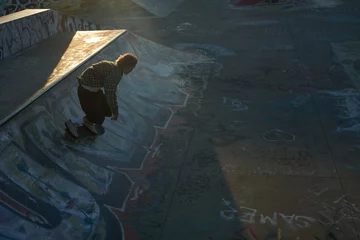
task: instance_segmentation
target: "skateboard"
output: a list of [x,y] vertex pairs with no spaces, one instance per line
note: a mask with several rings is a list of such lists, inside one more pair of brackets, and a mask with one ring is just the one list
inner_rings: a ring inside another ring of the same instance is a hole
[[96,134],[90,131],[87,127],[83,126],[78,127],[77,130],[79,137],[74,136],[68,128],[65,121],[65,135],[69,138],[76,143],[79,143],[81,140],[90,139],[94,141],[95,141],[96,137],[104,134],[105,130],[101,125],[96,125],[96,129],[98,133],[99,134]]

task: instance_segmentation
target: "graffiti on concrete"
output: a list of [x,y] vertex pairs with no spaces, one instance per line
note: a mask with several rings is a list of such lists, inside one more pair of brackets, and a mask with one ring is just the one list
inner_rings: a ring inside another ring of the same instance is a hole
[[8,15],[9,14],[20,11],[26,9],[34,9],[38,7],[38,4],[34,1],[30,0],[24,1],[14,0],[16,1],[10,0],[2,0],[1,3],[1,12],[0,16]]
[[310,228],[311,224],[316,222],[316,219],[308,216],[302,216],[293,214],[289,215],[275,212],[270,216],[259,214],[257,209],[250,208],[243,206],[238,207],[239,210],[237,210],[230,205],[232,205],[230,201],[222,199],[224,205],[229,209],[220,211],[220,215],[223,219],[228,221],[236,219],[243,223],[252,224],[258,222],[262,224],[269,224],[273,226],[278,226],[279,222],[282,221],[291,229],[306,228]]
[[43,9],[48,8],[56,10],[70,11],[78,8],[83,0],[60,0],[62,1],[54,0],[1,0],[0,5],[1,3],[1,9],[0,16],[6,15],[20,11],[26,9]]
[[[75,238],[73,237],[82,239],[86,236],[95,236],[97,231],[101,226],[101,219],[99,219],[100,209],[91,195],[84,189],[75,185],[50,169],[45,169],[39,163],[35,162],[14,143],[9,143],[2,151],[1,174],[7,178],[1,178],[1,183],[4,187],[1,193],[2,196],[1,201],[8,209],[12,210],[13,214],[7,213],[10,222],[15,221],[17,214],[29,221],[19,221],[15,226],[25,229],[21,234],[14,229],[14,226],[8,225],[8,228],[16,231],[2,231],[6,236],[11,239],[20,237],[22,235],[29,235],[29,231],[36,236],[47,236],[54,239],[61,235],[64,239]],[[37,225],[41,225],[40,231],[34,231]],[[83,224],[82,231],[72,230],[78,228]],[[16,187],[12,184],[16,182]]]
[[[177,132],[177,125],[186,121],[175,113],[179,110],[186,107],[190,100],[196,102],[192,90],[197,89],[196,95],[207,84],[203,83],[192,89],[192,79],[198,79],[202,76],[211,74],[211,63],[197,66],[194,56],[165,48],[128,33],[112,45],[107,47],[89,62],[56,86],[56,90],[48,92],[2,128],[0,142],[0,203],[2,234],[8,238],[51,238],[74,239],[125,239],[131,231],[131,227],[124,225],[123,215],[139,211],[149,211],[157,207],[161,197],[149,178],[156,170],[155,166],[161,161],[176,161],[188,145],[186,141],[176,142],[177,157],[168,155],[169,149],[175,140],[171,136],[175,134],[179,139],[183,139],[182,132]],[[94,142],[86,141],[82,144],[74,144],[64,138],[64,121],[72,117],[78,117],[84,115],[78,103],[76,88],[76,75],[83,71],[88,65],[103,59],[115,59],[124,52],[135,53],[141,60],[137,69],[132,74],[124,77],[118,90],[119,114],[120,121],[106,121],[104,125],[106,133]],[[191,78],[185,66],[192,61]],[[207,81],[203,76],[202,81]]]
[[18,19],[1,25],[0,30],[0,60],[17,53],[37,43],[54,35],[58,32],[74,32],[78,30],[93,30],[100,29],[100,26],[71,16],[63,15],[55,11],[50,10],[31,15],[27,17]]

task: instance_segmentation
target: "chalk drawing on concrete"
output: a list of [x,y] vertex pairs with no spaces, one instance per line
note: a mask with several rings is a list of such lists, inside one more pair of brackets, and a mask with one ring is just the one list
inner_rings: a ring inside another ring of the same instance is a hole
[[356,89],[352,89],[348,88],[349,89],[345,89],[336,91],[330,91],[326,90],[318,91],[318,93],[326,95],[332,97],[336,102],[336,106],[341,108],[341,112],[338,116],[339,118],[344,119],[337,127],[335,131],[338,132],[352,132],[360,135],[360,94]]
[[168,30],[175,31],[180,33],[195,29],[197,26],[194,24],[187,22],[183,22],[185,23],[181,23],[176,25],[171,25],[167,27]]
[[303,209],[312,211],[315,217],[327,233],[327,239],[356,239],[358,235],[358,230],[356,226],[359,222],[358,215],[359,217],[360,210],[358,203],[354,202],[355,197],[348,194],[345,194],[336,186],[331,185],[326,187],[321,184],[315,184],[310,187],[307,194],[298,200],[298,201]]
[[217,45],[211,44],[206,44],[188,43],[178,43],[173,45],[174,48],[183,51],[187,51],[190,49],[198,49],[203,50],[210,53],[212,55],[216,57],[216,58],[222,56],[235,56],[236,54],[233,50],[225,48],[225,47]]
[[229,107],[230,111],[244,111],[249,109],[249,107],[243,103],[248,101],[241,101],[238,99],[234,99],[226,97],[222,97],[222,104],[225,106]]
[[295,139],[295,135],[291,133],[286,132],[278,129],[271,129],[273,130],[266,131],[263,135],[264,140],[269,141],[294,141]]
[[250,224],[257,224],[255,223],[267,224],[273,226],[277,226],[282,221],[291,229],[295,230],[305,228],[310,228],[312,224],[318,222],[313,217],[297,215],[293,214],[286,214],[275,212],[270,216],[259,214],[257,209],[243,206],[238,206],[238,210],[231,206],[232,205],[230,201],[222,199],[222,203],[229,209],[220,211],[221,218],[227,221],[238,220],[243,223]]

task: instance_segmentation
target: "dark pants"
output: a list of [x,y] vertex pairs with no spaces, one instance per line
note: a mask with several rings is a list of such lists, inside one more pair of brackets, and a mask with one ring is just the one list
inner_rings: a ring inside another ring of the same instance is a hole
[[82,110],[85,112],[87,120],[91,121],[90,122],[102,125],[105,119],[105,117],[110,117],[112,116],[112,112],[108,104],[105,96],[102,90],[100,90],[97,92],[92,92],[84,88],[79,84],[78,89],[78,96]]

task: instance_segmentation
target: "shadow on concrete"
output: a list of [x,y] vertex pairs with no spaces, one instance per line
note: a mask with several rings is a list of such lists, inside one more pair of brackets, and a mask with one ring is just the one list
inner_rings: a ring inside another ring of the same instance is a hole
[[76,33],[59,33],[52,38],[47,39],[36,45],[20,53],[1,61],[0,66],[0,77],[1,81],[0,96],[1,96],[0,119],[4,118],[17,108],[23,104],[37,92],[46,86],[50,77],[53,73],[74,37]]

